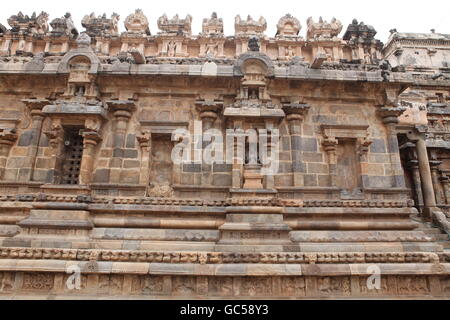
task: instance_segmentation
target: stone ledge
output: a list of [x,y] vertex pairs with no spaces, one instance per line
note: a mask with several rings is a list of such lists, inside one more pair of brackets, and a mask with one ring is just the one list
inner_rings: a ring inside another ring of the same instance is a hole
[[[344,276],[351,275],[355,276],[372,275],[369,268],[374,264],[345,264],[311,265],[294,264],[288,265],[232,264],[224,265],[220,264],[214,265],[185,264],[147,263],[105,262],[82,261],[78,262],[69,261],[23,260],[15,260],[5,259],[0,261],[0,271],[33,272],[67,272],[71,266],[77,265],[84,274],[131,274],[172,275],[217,276],[332,276]],[[441,264],[419,263],[391,264],[377,264],[380,269],[382,275],[450,275],[450,263]]]

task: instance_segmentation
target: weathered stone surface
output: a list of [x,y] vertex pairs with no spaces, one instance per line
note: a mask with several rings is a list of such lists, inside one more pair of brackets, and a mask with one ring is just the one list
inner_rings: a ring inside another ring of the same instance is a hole
[[[341,38],[342,23],[338,20],[308,19],[306,40],[300,34],[301,22],[289,13],[279,20],[275,37],[266,36],[267,20],[235,17],[235,37],[228,37],[217,14],[203,20],[201,34],[192,35],[192,16],[157,19],[160,32],[151,36],[147,17],[138,9],[124,20],[126,32],[119,33],[118,15],[86,15],[81,22],[86,31],[78,35],[70,14],[51,21],[52,32],[47,29],[48,14],[27,16],[20,13],[8,19],[11,29],[0,26],[0,296],[42,298],[234,298],[448,298],[450,266],[449,243],[450,169],[449,156],[450,84],[448,53],[450,38],[447,34],[411,34],[394,31],[383,48],[374,28],[354,20]],[[372,291],[366,285],[374,264],[381,270],[381,288]],[[72,291],[66,282],[77,267],[80,271],[80,290]],[[229,146],[227,131],[237,144]]]

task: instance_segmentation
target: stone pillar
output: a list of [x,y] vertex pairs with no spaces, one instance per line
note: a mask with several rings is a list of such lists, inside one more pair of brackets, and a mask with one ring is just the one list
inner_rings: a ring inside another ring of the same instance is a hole
[[15,129],[4,129],[0,131],[0,180],[2,180],[8,157],[10,150],[12,146],[15,142],[17,138],[17,134],[15,133]]
[[49,166],[51,174],[48,173],[46,183],[58,183],[61,176],[60,169],[61,171],[61,162],[63,157],[64,145],[64,131],[61,124],[61,119],[52,119],[51,128],[50,130],[44,132],[48,139],[51,150],[51,160]]
[[287,115],[286,119],[288,123],[291,140],[291,156],[292,162],[293,182],[293,186],[303,186],[304,184],[303,173],[305,173],[305,166],[301,159],[301,148],[302,122],[304,118],[310,107],[309,105],[301,103],[291,103],[283,105],[283,109]]
[[151,132],[147,131],[142,131],[137,137],[141,150],[141,168],[140,172],[139,183],[142,184],[148,185],[149,184],[150,166],[150,162],[151,140]]
[[112,157],[110,161],[110,168],[120,168],[114,173],[111,169],[110,182],[113,183],[118,183],[120,180],[120,170],[122,166],[122,161],[124,150],[125,141],[129,120],[135,108],[135,103],[131,100],[111,100],[107,102],[109,108],[113,114],[113,133],[112,131],[113,139],[113,152]]
[[95,148],[98,142],[102,140],[98,132],[94,131],[84,130],[82,131],[83,141],[83,151],[80,168],[79,183],[81,185],[87,185],[92,182],[94,158],[95,156]]
[[390,158],[391,166],[392,187],[404,188],[405,186],[404,173],[401,164],[397,134],[396,126],[398,123],[398,117],[407,109],[403,107],[388,107],[384,106],[379,109],[378,112],[381,117],[384,124],[385,124],[387,136],[387,147]]
[[[272,152],[274,151],[276,152],[279,150],[275,150],[277,146],[275,142],[270,139],[270,141],[268,141],[271,136],[271,130],[272,130],[274,126],[273,121],[267,120],[266,121],[266,129],[267,137],[266,135],[267,148],[266,153],[267,151],[266,157],[272,159],[272,161],[274,160]],[[264,188],[267,189],[274,189],[275,187],[275,179],[273,174],[268,174],[264,176],[265,183]],[[259,136],[260,142],[261,140],[261,133]],[[265,147],[260,144],[260,148]],[[260,152],[260,156],[262,156],[261,149]]]
[[22,134],[27,134],[30,138],[28,146],[27,159],[25,166],[19,171],[19,176],[18,181],[22,181],[24,182],[32,180],[33,176],[33,173],[37,155],[44,117],[42,112],[42,108],[50,102],[45,99],[25,99],[21,101],[23,101],[29,110],[31,118],[31,128]]
[[[218,112],[222,109],[223,102],[219,101],[207,100],[198,100],[196,103],[197,112],[198,110],[200,112],[199,116],[202,122],[202,127],[203,133],[212,128],[214,123],[218,117]],[[213,177],[212,173],[213,163],[209,164],[202,162],[202,168],[201,185],[211,185]],[[202,146],[203,150],[210,142],[202,142]]]
[[334,187],[338,186],[337,185],[337,161],[336,152],[338,141],[336,138],[332,137],[327,137],[323,140],[322,144],[324,148],[324,151],[327,153],[329,169],[329,186]]
[[419,208],[421,212],[424,204],[423,199],[422,186],[419,169],[418,162],[417,160],[409,160],[407,166],[411,169],[412,177],[415,189],[416,200],[416,204]]
[[440,180],[443,186],[445,198],[445,204],[450,204],[450,180],[448,176],[447,175],[443,175]]
[[430,163],[430,168],[433,182],[437,205],[441,205],[445,204],[445,197],[443,189],[440,181],[439,166],[442,162],[436,160],[432,160],[428,163]]
[[[235,129],[236,137],[227,135],[227,139],[234,139],[232,144],[233,148],[232,155],[232,189],[238,189],[242,188],[243,176],[243,167],[245,160],[245,136],[241,121],[231,121],[231,127]],[[237,158],[238,154],[238,150],[243,151],[241,160]],[[227,148],[228,146],[231,141],[227,141]],[[239,138],[241,136],[244,138]]]
[[436,208],[436,199],[433,186],[433,183],[426,144],[425,136],[425,132],[421,128],[417,128],[416,132],[409,131],[407,135],[410,140],[416,141],[416,146],[418,159],[418,163],[421,180],[422,184],[422,188],[424,200],[424,209],[423,213],[425,218],[430,219],[432,210]]

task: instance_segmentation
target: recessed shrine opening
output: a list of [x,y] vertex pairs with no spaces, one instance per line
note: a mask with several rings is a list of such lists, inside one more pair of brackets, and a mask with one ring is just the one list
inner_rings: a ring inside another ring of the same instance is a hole
[[151,146],[152,154],[151,171],[150,176],[153,177],[151,182],[149,183],[154,186],[169,185],[173,184],[173,162],[171,158],[171,154],[174,144],[171,140],[171,134],[152,134],[152,141]]
[[82,127],[74,126],[69,127],[64,127],[64,146],[62,159],[61,164],[61,184],[79,184],[79,178],[81,163],[83,152],[83,137],[79,134]]
[[361,174],[360,165],[357,152],[357,139],[339,138],[336,151],[337,159],[337,186],[342,190],[346,190],[351,191],[362,187],[361,179]]
[[400,158],[403,171],[404,175],[406,188],[410,190],[409,195],[411,199],[414,199],[416,206],[420,206],[422,201],[421,199],[418,199],[417,195],[416,184],[421,184],[420,180],[417,157],[415,150],[415,144],[409,140],[405,134],[398,134],[398,143],[400,151]]

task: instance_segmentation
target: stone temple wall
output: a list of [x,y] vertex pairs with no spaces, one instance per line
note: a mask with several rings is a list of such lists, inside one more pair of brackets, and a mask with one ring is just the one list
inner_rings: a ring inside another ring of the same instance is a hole
[[[447,36],[440,34],[400,34],[395,30],[384,47],[372,26],[353,20],[341,38],[342,22],[307,19],[307,38],[300,37],[301,22],[289,14],[280,19],[275,37],[265,36],[266,20],[235,17],[235,36],[224,36],[222,20],[215,14],[203,21],[201,34],[191,35],[192,16],[157,19],[160,31],[152,34],[142,10],[137,10],[124,20],[126,32],[118,33],[119,16],[84,16],[82,33],[75,28],[70,13],[49,23],[46,12],[29,16],[20,13],[7,19],[10,29],[0,25],[0,297],[58,297],[221,298],[322,298],[326,297],[449,298],[450,290],[448,239],[450,198],[450,158],[447,146],[450,75]],[[243,161],[209,161],[197,158],[214,145],[209,134],[225,139],[212,155],[243,152]],[[434,60],[421,51],[413,64],[410,50],[424,44]],[[226,144],[227,132],[244,133],[234,146]],[[186,156],[183,162],[173,160],[179,146]],[[264,141],[265,133],[269,142],[251,149],[252,141]],[[375,289],[368,284],[374,276],[381,280]],[[263,161],[262,149],[268,150],[269,164]]]

